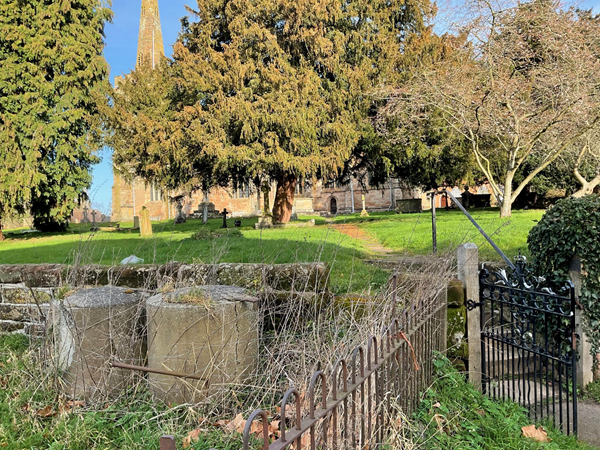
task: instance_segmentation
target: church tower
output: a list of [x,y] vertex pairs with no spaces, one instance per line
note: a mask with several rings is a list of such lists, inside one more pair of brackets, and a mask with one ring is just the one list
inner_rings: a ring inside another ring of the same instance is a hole
[[148,64],[155,68],[165,54],[159,13],[158,0],[142,0],[138,45],[136,67],[138,67],[143,64]]
[[[126,181],[113,167],[113,173],[114,179],[112,191],[112,220],[118,222],[125,220],[132,220],[138,213],[141,207],[147,205],[156,209],[165,209],[160,206],[163,202],[162,195],[153,188],[148,188],[142,180],[136,179],[131,182]],[[136,63],[136,68],[144,64],[156,67],[165,54],[158,4],[158,0],[142,0]],[[122,78],[116,76],[115,83],[117,89]],[[169,216],[169,206],[167,202],[165,207]]]

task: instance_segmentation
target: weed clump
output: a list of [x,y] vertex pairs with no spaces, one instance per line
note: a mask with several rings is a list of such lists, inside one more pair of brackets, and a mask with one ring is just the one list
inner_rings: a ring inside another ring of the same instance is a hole
[[211,306],[212,300],[204,291],[198,289],[193,289],[188,292],[184,294],[180,295],[165,295],[165,299],[168,303],[183,304],[190,304],[201,305],[207,307]]
[[548,443],[541,443],[523,436],[522,427],[531,425],[532,421],[523,407],[511,401],[493,399],[482,394],[466,381],[465,377],[455,369],[447,358],[440,356],[434,362],[436,378],[431,388],[426,391],[422,401],[414,416],[411,435],[412,440],[423,442],[424,449],[454,448],[466,450],[519,449],[525,450],[542,449],[567,449],[576,450],[591,449],[586,445],[578,442],[576,438],[564,435],[549,423],[542,423],[552,441]]

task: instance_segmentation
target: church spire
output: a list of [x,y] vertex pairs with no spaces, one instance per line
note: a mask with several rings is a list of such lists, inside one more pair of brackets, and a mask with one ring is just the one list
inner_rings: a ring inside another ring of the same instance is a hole
[[150,64],[153,68],[158,64],[160,60],[164,55],[164,47],[158,5],[158,0],[142,0],[141,16],[139,34],[136,68],[143,64]]

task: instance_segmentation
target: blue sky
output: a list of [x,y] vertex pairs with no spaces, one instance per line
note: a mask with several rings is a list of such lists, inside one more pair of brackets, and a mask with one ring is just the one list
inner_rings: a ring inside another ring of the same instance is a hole
[[[110,67],[110,74],[111,82],[114,82],[114,77],[127,73],[135,66],[140,15],[141,11],[141,0],[113,0],[114,19],[112,24],[107,25],[105,56]],[[110,213],[111,203],[111,190],[113,182],[112,171],[110,159],[110,150],[106,150],[101,154],[102,162],[93,169],[93,183],[89,193],[94,207],[105,213]],[[176,41],[180,28],[180,18],[188,14],[184,5],[196,6],[195,0],[159,0],[159,6],[166,54],[170,56],[172,52],[172,45]],[[580,3],[585,8],[593,7],[596,11],[600,11],[600,0],[585,0]]]
[[[106,28],[106,41],[105,56],[110,68],[110,80],[114,83],[114,77],[130,72],[135,66],[141,6],[141,0],[113,0],[114,19],[112,24],[108,24]],[[106,150],[101,154],[102,162],[93,169],[93,182],[89,193],[93,206],[104,213],[110,213],[113,181],[112,170],[110,158],[110,150]],[[170,56],[172,52],[172,45],[176,41],[180,28],[180,18],[188,14],[184,5],[196,6],[195,0],[159,0],[159,7],[166,55]]]

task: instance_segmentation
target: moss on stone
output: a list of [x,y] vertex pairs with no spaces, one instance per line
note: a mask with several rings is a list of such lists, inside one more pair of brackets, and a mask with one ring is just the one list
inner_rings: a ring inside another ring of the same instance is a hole
[[451,280],[448,285],[447,293],[448,295],[448,306],[459,307],[465,305],[465,298],[464,287],[463,283],[459,280]]
[[192,289],[184,294],[178,295],[165,295],[165,301],[169,303],[180,303],[200,305],[207,307],[211,305],[212,301],[210,297],[206,296],[205,292],[199,289]]

